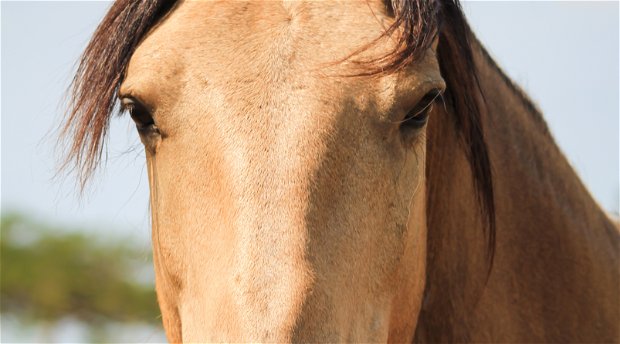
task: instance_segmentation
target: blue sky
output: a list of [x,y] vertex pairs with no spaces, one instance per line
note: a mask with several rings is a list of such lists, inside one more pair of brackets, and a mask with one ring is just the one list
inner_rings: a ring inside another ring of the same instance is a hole
[[[112,126],[107,162],[84,197],[78,197],[73,179],[52,180],[57,163],[54,147],[55,139],[53,130],[62,113],[62,97],[77,59],[109,3],[105,2],[6,2],[2,1],[1,152],[1,211],[18,210],[34,214],[42,220],[100,231],[120,232],[136,240],[149,240],[148,189],[143,154],[137,136],[127,118],[115,119]],[[522,86],[543,111],[557,142],[595,197],[606,210],[618,209],[619,143],[618,2],[468,2],[464,5],[471,24],[481,40],[510,76]]]

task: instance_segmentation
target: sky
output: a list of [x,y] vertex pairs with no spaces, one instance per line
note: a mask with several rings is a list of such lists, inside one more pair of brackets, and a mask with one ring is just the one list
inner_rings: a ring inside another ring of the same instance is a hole
[[[33,215],[42,221],[102,233],[121,233],[133,240],[149,241],[148,188],[144,157],[137,135],[128,118],[116,118],[112,124],[107,161],[81,198],[72,178],[53,179],[60,156],[54,150],[56,138],[55,129],[63,113],[63,96],[71,78],[78,57],[108,6],[108,2],[1,2],[1,212],[19,211]],[[606,210],[617,211],[619,179],[619,71],[618,2],[497,2],[465,2],[464,7],[474,31],[500,65],[530,96],[540,107],[559,145],[596,199]]]

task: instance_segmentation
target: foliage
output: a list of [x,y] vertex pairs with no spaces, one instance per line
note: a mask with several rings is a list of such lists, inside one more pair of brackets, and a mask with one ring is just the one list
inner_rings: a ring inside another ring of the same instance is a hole
[[118,239],[114,240],[103,240],[78,232],[70,232],[50,228],[36,223],[22,216],[12,214],[1,218],[0,259],[0,305],[2,312],[11,312],[32,321],[53,321],[66,317],[72,317],[89,324],[96,325],[111,321],[160,323],[159,314],[153,284],[140,282],[138,277],[151,267],[146,252]]

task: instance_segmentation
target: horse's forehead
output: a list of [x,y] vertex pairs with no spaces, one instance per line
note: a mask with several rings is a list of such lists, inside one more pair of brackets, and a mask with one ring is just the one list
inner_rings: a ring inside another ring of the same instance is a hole
[[237,78],[236,72],[245,75],[265,71],[267,67],[273,73],[257,75],[256,80],[271,76],[277,77],[277,72],[296,67],[302,67],[307,70],[315,67],[319,68],[342,59],[378,38],[386,26],[385,10],[379,5],[373,6],[363,1],[327,2],[319,1],[282,1],[236,2],[188,1],[181,2],[161,24],[154,28],[132,57],[129,73],[141,69],[152,75],[155,70],[160,75],[175,75],[182,64],[193,71],[208,70],[211,78]]
[[369,33],[364,30],[371,28],[373,34],[384,27],[385,8],[380,0],[370,1],[344,1],[340,2],[312,1],[288,1],[225,1],[221,2],[205,1],[189,1],[180,3],[171,15],[171,20],[176,19],[175,25],[188,28],[194,32],[206,35],[212,34],[222,38],[229,39],[234,38],[240,41],[248,38],[259,39],[277,31],[286,31],[291,34],[295,33],[299,35],[318,35],[343,33],[349,35],[345,42],[354,39],[359,39],[358,34],[365,35]]

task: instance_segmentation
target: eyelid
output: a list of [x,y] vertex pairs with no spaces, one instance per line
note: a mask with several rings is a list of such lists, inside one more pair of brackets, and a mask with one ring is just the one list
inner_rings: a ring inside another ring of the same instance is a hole
[[435,88],[428,92],[421,100],[422,101],[427,101],[427,107],[431,105],[439,98],[443,96],[444,91],[440,89]]
[[433,105],[437,99],[441,97],[443,93],[443,90],[435,88],[427,92],[418,102],[412,111],[416,112],[412,114],[414,116],[424,111]]
[[139,107],[145,110],[151,114],[153,113],[153,109],[149,106],[148,106],[146,102],[142,101],[139,97],[129,94],[125,95],[119,95],[121,106],[121,110],[126,111],[136,107]]
[[133,97],[127,96],[120,96],[119,94],[120,104],[121,108],[123,111],[128,110],[135,105],[135,101],[134,101]]

